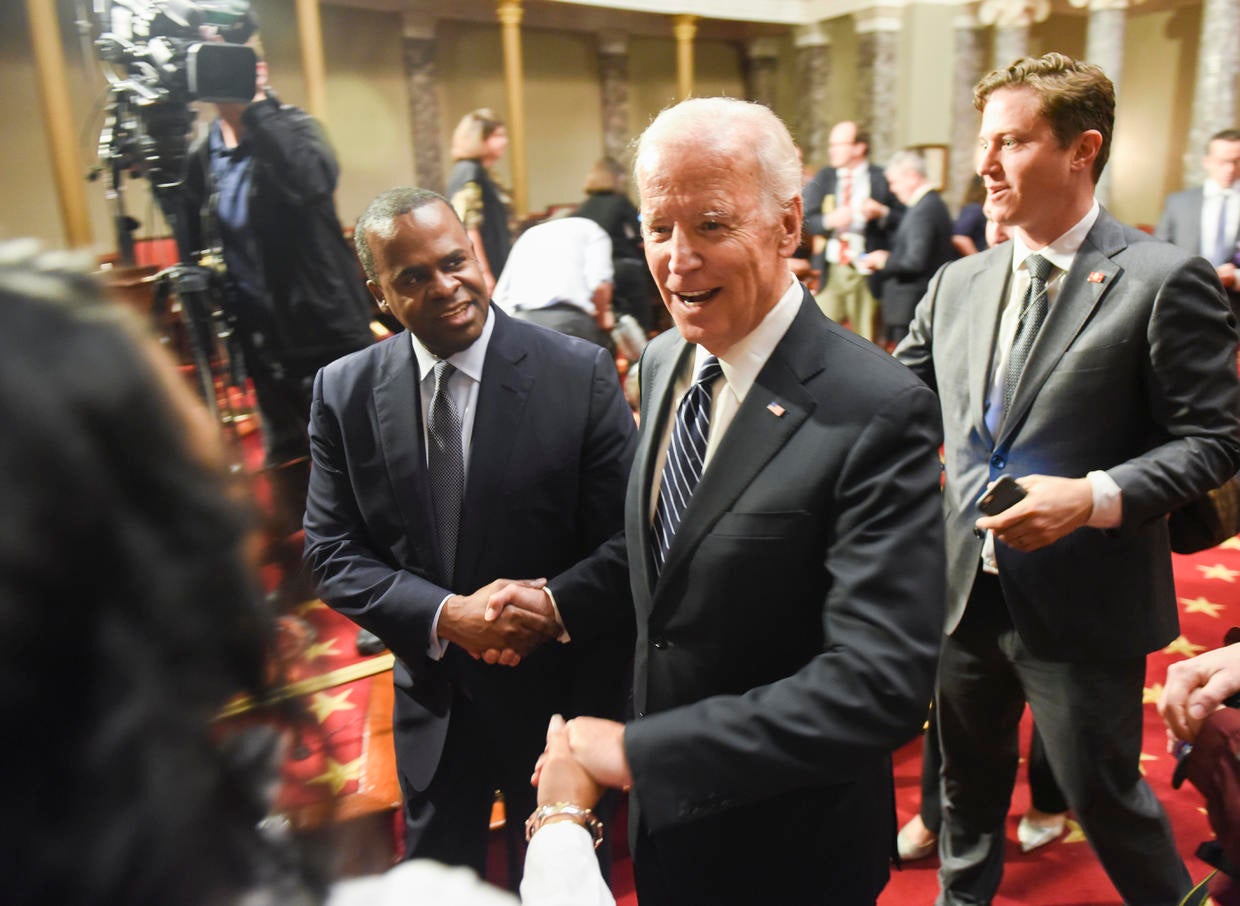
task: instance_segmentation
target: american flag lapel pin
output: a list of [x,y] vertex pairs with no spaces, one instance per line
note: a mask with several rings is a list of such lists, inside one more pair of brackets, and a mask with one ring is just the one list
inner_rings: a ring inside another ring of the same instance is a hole
[[1102,272],[1094,271],[1087,276],[1087,282],[1098,284],[1103,283],[1106,279],[1104,274]]
[[780,405],[776,402],[773,401],[768,404],[767,408],[771,413],[777,417],[782,417],[786,412],[785,408]]

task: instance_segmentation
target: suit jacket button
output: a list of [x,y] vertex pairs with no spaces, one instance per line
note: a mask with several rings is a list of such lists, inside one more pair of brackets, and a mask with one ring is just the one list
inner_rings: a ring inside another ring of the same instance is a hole
[[1002,470],[1006,465],[1006,459],[1002,456],[997,454],[992,457],[990,463],[993,468]]

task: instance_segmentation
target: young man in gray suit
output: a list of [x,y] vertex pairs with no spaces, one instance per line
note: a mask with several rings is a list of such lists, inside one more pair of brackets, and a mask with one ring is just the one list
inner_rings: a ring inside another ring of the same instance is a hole
[[[1043,736],[1054,775],[1116,888],[1132,906],[1173,906],[1192,885],[1161,807],[1139,772],[1145,655],[1176,638],[1178,627],[1165,513],[1227,479],[1240,465],[1240,384],[1237,380],[1235,322],[1208,262],[1119,224],[1094,200],[1093,189],[1109,154],[1114,116],[1114,87],[1099,68],[1053,53],[992,72],[974,90],[981,116],[979,171],[986,183],[988,212],[1012,232],[1012,242],[946,266],[932,282],[896,355],[939,392],[945,436],[948,603],[938,696],[944,791],[939,904],[989,904],[1001,881],[1006,813],[1018,761],[1017,726],[1027,700]],[[1015,477],[1027,496],[997,515],[980,518],[977,499],[999,476]]]

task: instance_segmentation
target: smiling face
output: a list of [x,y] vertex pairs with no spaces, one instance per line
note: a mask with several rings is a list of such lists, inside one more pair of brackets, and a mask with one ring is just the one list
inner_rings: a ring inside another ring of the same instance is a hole
[[665,304],[683,338],[721,356],[756,327],[788,288],[790,276],[787,260],[798,245],[801,212],[799,195],[780,210],[764,195],[757,156],[740,142],[730,149],[704,149],[700,142],[666,139],[643,152],[639,174],[646,258]]
[[1086,214],[1094,196],[1091,169],[1102,135],[1093,129],[1082,133],[1063,147],[1055,136],[1049,121],[1041,114],[1038,95],[1028,87],[996,89],[985,103],[979,137],[978,172],[983,178],[987,192],[986,209],[992,218],[1023,233],[1031,246],[1039,248],[1058,238]]
[[470,346],[480,336],[486,320],[489,301],[481,271],[463,226],[449,207],[438,200],[395,218],[390,236],[371,231],[367,235],[374,261],[375,279],[366,284],[381,308],[387,309],[435,355],[443,359]]

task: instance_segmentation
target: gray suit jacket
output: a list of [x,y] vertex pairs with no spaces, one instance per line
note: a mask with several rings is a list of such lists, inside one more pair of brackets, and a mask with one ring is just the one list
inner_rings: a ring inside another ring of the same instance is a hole
[[1197,187],[1170,195],[1166,200],[1163,211],[1154,233],[1156,238],[1169,242],[1195,255],[1201,254],[1201,223],[1203,200],[1203,188]]
[[1165,513],[1222,482],[1240,468],[1240,383],[1237,379],[1235,322],[1211,267],[1203,260],[1122,225],[1104,210],[1081,248],[1033,348],[1008,415],[993,438],[984,421],[997,328],[1006,296],[1012,251],[1008,244],[948,265],[934,278],[896,355],[938,390],[944,421],[948,571],[947,633],[958,627],[978,568],[982,542],[973,534],[977,499],[988,481],[1001,474],[1081,477],[1091,470],[1106,470],[1122,490],[1123,522],[1117,530],[1080,529],[1042,550],[1024,554],[998,543],[1000,578],[1015,626],[1034,655],[1058,661],[1139,656],[1168,643],[1178,632]]

